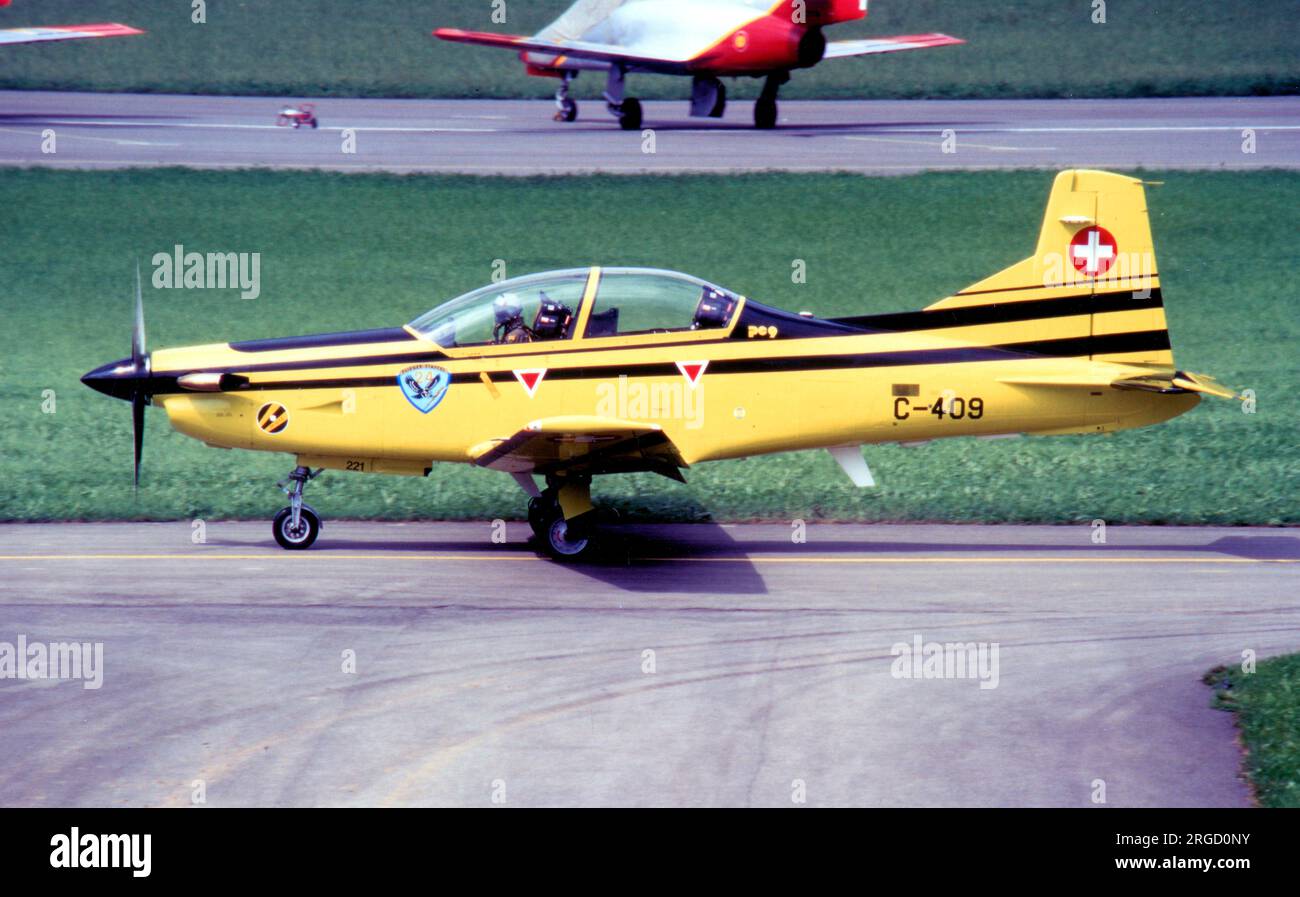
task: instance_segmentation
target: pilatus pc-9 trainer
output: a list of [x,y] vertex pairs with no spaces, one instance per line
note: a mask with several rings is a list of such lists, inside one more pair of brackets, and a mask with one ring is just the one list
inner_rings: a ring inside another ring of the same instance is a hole
[[1194,408],[1202,394],[1234,395],[1207,377],[1181,371],[1173,360],[1141,181],[1105,172],[1074,170],[1056,176],[1034,255],[921,311],[830,319],[782,311],[687,275],[662,270],[592,267],[536,274],[493,284],[448,301],[403,327],[145,351],[139,289],[132,355],[85,374],[86,385],[133,403],[137,481],[146,404],[164,408],[174,428],[209,445],[293,454],[297,465],[285,484],[291,503],[274,518],[274,536],[285,549],[307,549],[319,535],[320,518],[303,500],[304,486],[323,469],[421,476],[438,462],[476,465],[510,474],[530,496],[528,520],[547,551],[559,559],[581,558],[593,550],[596,532],[589,485],[596,475],[648,471],[683,481],[683,470],[706,461],[826,447],[857,485],[873,484],[860,445],[966,436],[1099,433],[1159,423]]

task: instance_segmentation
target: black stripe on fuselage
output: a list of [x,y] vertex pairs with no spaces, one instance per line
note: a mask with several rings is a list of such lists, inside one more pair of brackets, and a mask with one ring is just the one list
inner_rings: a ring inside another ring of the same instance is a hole
[[291,337],[259,339],[233,342],[229,343],[232,349],[242,352],[263,352],[295,349],[314,348],[375,343],[408,341],[416,339],[406,329],[398,327],[356,331],[338,332]]
[[850,325],[869,332],[903,332],[1028,321],[1163,307],[1161,290],[1153,289],[1145,291],[1128,291],[1088,295],[1081,295],[911,312],[832,319],[835,323]]
[[[1099,336],[1033,341],[990,346],[966,346],[870,353],[719,359],[710,362],[706,375],[783,372],[894,367],[961,363],[1022,360],[1041,358],[1069,358],[1146,351],[1161,351],[1170,349],[1168,331],[1154,330]],[[679,373],[674,361],[633,364],[589,365],[548,369],[546,380],[605,379],[622,376],[634,377],[667,376]],[[263,382],[249,384],[236,391],[262,391],[307,389],[380,387],[397,384],[394,375],[379,376]],[[480,382],[480,371],[466,371],[452,374],[452,384]],[[515,378],[511,371],[488,373],[492,382],[508,382]]]

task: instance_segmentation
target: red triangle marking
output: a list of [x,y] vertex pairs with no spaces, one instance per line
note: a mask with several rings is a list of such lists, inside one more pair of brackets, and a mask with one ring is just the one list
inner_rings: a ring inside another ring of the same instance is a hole
[[692,388],[696,386],[698,382],[708,365],[708,361],[695,361],[691,362],[676,362],[677,366]]
[[513,372],[530,397],[532,398],[545,375],[547,369],[531,369],[529,370],[517,370]]

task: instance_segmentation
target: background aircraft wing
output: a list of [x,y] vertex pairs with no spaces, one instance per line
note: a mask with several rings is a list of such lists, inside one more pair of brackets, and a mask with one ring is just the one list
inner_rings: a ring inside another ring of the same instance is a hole
[[47,41],[139,35],[146,32],[118,23],[101,23],[95,24],[60,26],[47,26],[5,29],[0,29],[0,44],[12,44]]
[[839,41],[832,41],[827,44],[824,58],[835,58],[892,52],[915,49],[920,49],[965,43],[964,40],[940,33],[922,34]]
[[658,425],[587,416],[562,416],[535,421],[509,438],[494,440],[471,449],[472,462],[478,466],[511,473],[543,473],[571,469],[592,473],[608,473],[650,471],[684,481],[679,469],[687,465],[676,447]]
[[485,32],[477,32],[451,28],[440,28],[433,32],[434,36],[449,41],[507,48],[523,52],[546,54],[558,58],[547,65],[560,68],[559,59],[563,57],[604,62],[620,62],[635,67],[658,71],[672,71],[684,66],[689,61],[688,57],[649,56],[630,52],[616,45],[573,40],[554,41],[533,37]]

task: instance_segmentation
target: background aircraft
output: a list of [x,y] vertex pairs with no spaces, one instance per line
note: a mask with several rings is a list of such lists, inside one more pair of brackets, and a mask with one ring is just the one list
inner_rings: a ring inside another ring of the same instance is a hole
[[[0,44],[11,44],[63,40],[138,35],[145,32],[116,22],[65,26],[48,26],[7,29],[0,29]],[[11,0],[0,0],[0,7],[10,6]]]
[[321,519],[302,502],[304,485],[323,469],[425,476],[435,462],[467,463],[508,473],[530,494],[529,524],[554,557],[582,557],[593,547],[590,484],[594,475],[646,471],[682,480],[681,470],[704,461],[826,447],[858,486],[873,485],[859,445],[964,436],[1100,433],[1158,423],[1195,407],[1202,392],[1231,398],[1232,392],[1174,365],[1141,181],[1106,172],[1065,171],[1056,178],[1033,256],[919,312],[827,319],[778,310],[694,277],[658,270],[585,268],[538,274],[491,284],[445,303],[401,328],[215,344],[146,353],[139,295],[131,357],[95,369],[82,377],[87,386],[133,403],[137,480],[146,403],[162,405],[175,429],[212,446],[294,453],[298,464],[283,486],[291,501],[274,519],[274,536],[284,548],[306,548],[316,539]]
[[773,128],[777,121],[777,97],[780,86],[789,80],[791,70],[811,67],[826,59],[961,44],[962,40],[937,33],[827,42],[824,27],[867,17],[868,0],[578,0],[559,18],[532,37],[439,28],[433,34],[444,40],[509,48],[519,51],[530,75],[559,77],[556,120],[575,121],[579,108],[569,94],[570,83],[582,69],[608,72],[604,100],[625,130],[640,129],[643,113],[639,100],[625,96],[625,77],[631,71],[692,76],[691,116],[722,117],[726,104],[724,76],[762,77],[766,81],[753,110],[756,128]]

